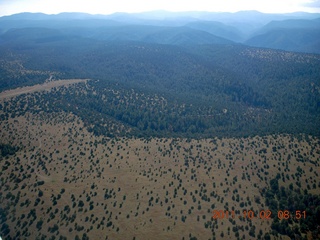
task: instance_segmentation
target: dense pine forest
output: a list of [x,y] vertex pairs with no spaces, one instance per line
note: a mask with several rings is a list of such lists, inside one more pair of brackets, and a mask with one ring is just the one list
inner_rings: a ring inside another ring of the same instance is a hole
[[[39,104],[46,104],[41,109],[70,111],[81,117],[95,134],[149,136],[200,137],[261,135],[280,133],[286,133],[320,135],[319,117],[320,93],[319,87],[320,65],[320,55],[286,52],[277,50],[253,48],[241,45],[218,45],[178,46],[136,42],[111,43],[85,39],[75,39],[42,43],[32,41],[23,44],[23,48],[19,47],[21,43],[9,43],[1,48],[2,64],[1,86],[3,90],[10,88],[39,83],[43,83],[46,79],[77,78],[90,79],[86,85],[82,84],[78,90],[68,89],[63,93],[59,91],[47,93]],[[121,123],[126,131],[111,130],[108,126],[113,122]],[[23,110],[26,106],[20,106]],[[67,101],[68,105],[63,104]]]

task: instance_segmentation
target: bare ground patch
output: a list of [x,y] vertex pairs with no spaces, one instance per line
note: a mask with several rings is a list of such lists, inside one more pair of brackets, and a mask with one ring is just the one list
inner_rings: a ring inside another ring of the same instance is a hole
[[67,79],[63,80],[60,80],[47,82],[43,84],[39,84],[31,86],[23,87],[5,91],[0,93],[0,100],[7,98],[15,97],[16,96],[27,93],[32,93],[42,91],[49,90],[55,87],[63,86],[67,86],[73,84],[83,82],[85,82],[89,79]]

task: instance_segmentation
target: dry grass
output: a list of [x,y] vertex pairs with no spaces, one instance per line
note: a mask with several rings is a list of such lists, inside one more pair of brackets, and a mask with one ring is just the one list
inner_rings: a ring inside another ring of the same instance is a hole
[[[316,183],[317,188],[308,191],[319,195],[319,162],[320,156],[318,139],[310,138],[308,142],[285,135],[248,138],[244,139],[210,139],[198,140],[176,139],[115,139],[96,137],[87,131],[80,120],[71,114],[61,113],[48,116],[43,114],[35,115],[29,114],[1,122],[0,141],[24,147],[16,155],[0,161],[1,173],[1,189],[0,202],[2,208],[9,207],[7,223],[10,227],[10,236],[16,236],[17,232],[32,239],[43,236],[64,236],[71,239],[85,234],[91,239],[170,239],[188,239],[192,236],[198,239],[212,239],[213,235],[211,228],[206,228],[205,223],[213,224],[213,229],[216,239],[235,239],[233,227],[237,227],[240,234],[240,239],[257,239],[249,236],[247,228],[255,227],[256,237],[261,229],[263,233],[270,231],[270,221],[256,218],[252,220],[239,218],[244,209],[257,211],[266,209],[261,192],[278,173],[288,174],[290,180],[280,181],[280,185],[286,186],[290,184],[298,166],[305,171],[301,179],[302,188],[306,190],[307,184]],[[212,221],[212,210],[232,209],[241,211],[231,223],[230,219],[220,219]],[[297,160],[297,151],[307,159],[303,162]],[[43,226],[38,231],[36,226],[39,219],[43,219]],[[33,208],[36,213],[36,219],[27,216]],[[52,233],[48,230],[56,224],[59,229]],[[36,186],[37,181],[44,181],[44,185]],[[261,203],[254,202],[257,197],[261,197]],[[39,191],[43,191],[43,196],[39,197]],[[287,161],[288,155],[291,155],[291,160]],[[246,206],[240,207],[242,201]],[[274,153],[273,147],[278,148]],[[105,193],[111,195],[106,198]],[[40,202],[35,205],[38,198]],[[205,200],[205,194],[209,199]]]
[[53,88],[55,87],[64,86],[68,86],[68,85],[77,83],[81,82],[85,82],[89,79],[68,79],[64,80],[60,80],[47,82],[43,84],[39,84],[31,86],[23,87],[10,90],[4,91],[0,93],[0,100],[2,100],[14,97],[22,94],[38,92],[47,90],[48,91]]

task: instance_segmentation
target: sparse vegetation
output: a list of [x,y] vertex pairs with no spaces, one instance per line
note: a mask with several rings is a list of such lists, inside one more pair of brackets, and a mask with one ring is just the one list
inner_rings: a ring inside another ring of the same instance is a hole
[[[89,239],[103,236],[127,238],[128,232],[140,238],[144,236],[146,229],[151,229],[161,239],[164,233],[175,236],[195,237],[199,239],[217,237],[254,238],[263,236],[267,239],[278,232],[290,236],[297,230],[303,238],[308,234],[316,236],[316,229],[309,226],[309,220],[316,222],[317,215],[306,206],[296,206],[282,201],[282,196],[300,200],[306,198],[303,202],[316,201],[319,191],[318,171],[319,165],[319,141],[316,137],[303,136],[299,139],[289,135],[275,135],[262,137],[244,138],[204,139],[200,140],[160,138],[110,138],[102,136],[98,137],[87,131],[80,119],[71,114],[64,113],[47,115],[29,113],[2,122],[1,138],[10,141],[12,145],[23,145],[16,153],[0,163],[6,170],[0,173],[4,190],[0,194],[1,206],[1,235],[16,238],[20,236],[48,237],[57,235],[74,238],[86,234]],[[284,231],[274,218],[275,223],[254,219],[250,221],[246,218],[212,219],[212,210],[232,210],[236,216],[242,216],[242,211],[252,209],[257,214],[258,209],[270,209],[274,211],[290,206],[294,208],[305,208],[310,218],[300,222],[300,226],[296,230],[294,222],[288,222],[290,230]],[[81,150],[85,153],[91,152],[93,157],[88,158],[88,154],[80,155]],[[9,214],[14,208],[16,212],[14,216]],[[268,169],[269,175],[264,174],[263,169]],[[274,152],[274,146],[282,147]],[[187,156],[188,166],[184,165]],[[296,189],[301,186],[300,194]],[[316,184],[309,189],[308,185]],[[71,147],[68,139],[72,139]]]

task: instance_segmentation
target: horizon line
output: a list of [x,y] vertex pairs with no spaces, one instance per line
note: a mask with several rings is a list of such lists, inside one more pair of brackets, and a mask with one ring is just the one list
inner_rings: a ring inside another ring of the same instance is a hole
[[7,17],[15,15],[24,14],[41,14],[55,16],[53,15],[68,14],[83,14],[95,16],[107,16],[115,14],[136,14],[151,13],[149,14],[156,13],[162,13],[160,12],[167,13],[181,14],[196,13],[202,13],[223,14],[232,14],[250,12],[265,14],[276,15],[297,14],[320,14],[320,12],[311,12],[303,11],[285,12],[281,13],[275,12],[264,12],[256,10],[242,10],[233,12],[231,11],[213,11],[197,10],[191,11],[193,10],[185,11],[173,11],[160,9],[158,10],[142,11],[136,12],[132,12],[120,11],[109,13],[95,13],[85,12],[69,11],[65,11],[56,13],[36,12],[28,12],[30,11],[14,13],[7,15],[0,15],[0,19],[2,17]]

